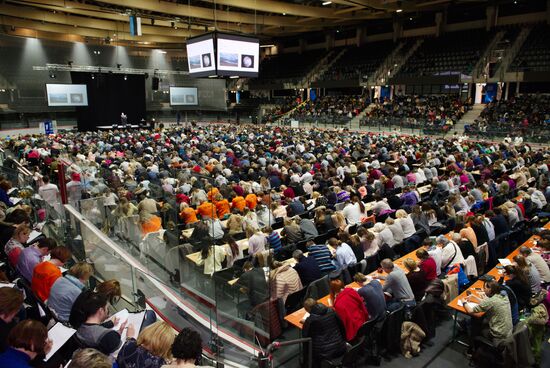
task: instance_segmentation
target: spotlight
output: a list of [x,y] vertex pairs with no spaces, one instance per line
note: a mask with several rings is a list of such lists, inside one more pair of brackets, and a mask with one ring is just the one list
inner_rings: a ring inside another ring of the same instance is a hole
[[117,69],[121,70],[119,69],[121,69],[121,65],[123,64],[117,63]]
[[124,75],[124,79],[126,82],[127,78],[127,75]]
[[57,78],[56,77],[56,74],[52,71],[49,73],[49,77],[53,79]]
[[92,72],[91,77],[92,80],[95,79],[95,73],[94,75]]

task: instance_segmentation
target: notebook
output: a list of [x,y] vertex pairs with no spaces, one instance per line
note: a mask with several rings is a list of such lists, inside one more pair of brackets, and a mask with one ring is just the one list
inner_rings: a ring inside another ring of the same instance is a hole
[[72,336],[76,333],[76,330],[66,326],[59,322],[49,329],[48,334],[48,338],[52,340],[53,344],[51,349],[44,359],[44,361],[48,361]]

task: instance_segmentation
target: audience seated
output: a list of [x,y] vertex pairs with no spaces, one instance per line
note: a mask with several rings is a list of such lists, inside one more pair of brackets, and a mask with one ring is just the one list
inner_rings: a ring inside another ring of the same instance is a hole
[[140,332],[137,338],[130,338],[124,343],[117,356],[117,363],[119,368],[143,367],[144,368],[159,368],[171,360],[172,356],[171,352],[172,346],[176,337],[172,328],[165,322],[161,321],[157,321]]
[[17,314],[19,313],[24,301],[24,295],[20,290],[9,287],[0,287],[0,352],[4,352],[7,347],[7,341],[9,333],[17,323]]
[[[76,335],[82,346],[96,349],[107,355],[111,354],[119,348],[121,344],[121,333],[126,327],[126,322],[121,323],[117,330],[111,329],[118,325],[119,320],[106,320],[109,315],[108,306],[108,301],[106,296],[93,291],[84,291],[77,299],[73,305],[70,316],[69,321],[72,326],[77,329]],[[135,333],[134,326],[130,324],[127,329],[126,336],[131,337],[135,337]]]
[[309,314],[303,325],[302,336],[306,338],[308,337],[312,339],[312,357],[313,361],[318,362],[325,360],[329,360],[343,355],[346,351],[346,331],[342,322],[336,313],[331,309],[311,298],[304,300],[304,308]]
[[187,367],[208,368],[207,366],[203,366],[195,365],[202,352],[202,339],[199,333],[185,326],[179,333],[172,344],[171,353],[175,361],[170,364],[164,365],[160,368],[183,368]]
[[36,358],[48,353],[52,347],[52,341],[48,339],[48,332],[45,326],[40,322],[32,320],[25,320],[18,323],[10,332],[8,336],[7,343],[8,347],[0,356],[0,366],[5,367],[31,368],[30,362]]
[[73,355],[70,363],[67,368],[108,368],[112,367],[112,363],[108,356],[102,353],[97,350],[89,348],[85,348],[76,351]]
[[330,281],[330,297],[337,315],[342,320],[345,330],[345,337],[347,341],[352,341],[356,335],[358,330],[365,322],[369,320],[369,315],[363,299],[353,288],[346,288],[344,284],[340,279]]
[[33,270],[31,286],[33,291],[40,300],[45,301],[48,299],[51,289],[56,280],[62,276],[62,273],[60,269],[71,257],[72,253],[66,246],[57,246],[50,253],[51,259],[48,261],[44,261],[35,266],[34,270]]
[[79,262],[72,266],[64,276],[57,279],[52,285],[47,302],[48,307],[53,311],[58,319],[63,322],[68,322],[73,304],[86,286],[90,277],[92,276],[94,271],[92,265],[85,262]]

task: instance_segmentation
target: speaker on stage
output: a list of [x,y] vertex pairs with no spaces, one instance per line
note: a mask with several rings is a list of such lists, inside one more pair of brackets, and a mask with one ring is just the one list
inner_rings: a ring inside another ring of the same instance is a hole
[[157,91],[159,88],[159,78],[155,76],[153,77],[152,78],[152,89],[153,91]]

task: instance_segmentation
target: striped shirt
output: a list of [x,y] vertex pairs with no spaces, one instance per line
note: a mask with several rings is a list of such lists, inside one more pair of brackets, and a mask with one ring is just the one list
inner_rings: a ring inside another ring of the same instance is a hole
[[326,245],[314,245],[309,247],[308,246],[309,255],[314,257],[317,262],[321,272],[329,272],[335,270],[335,266],[332,262],[332,257],[331,253]]
[[275,254],[278,254],[282,249],[282,244],[280,236],[278,232],[277,231],[273,231],[268,235],[267,240],[269,244],[270,248],[274,249]]

